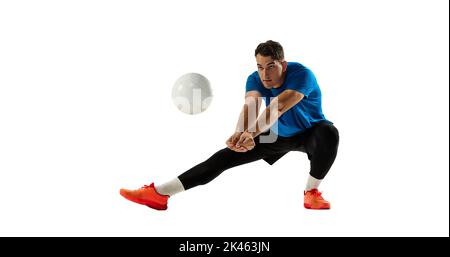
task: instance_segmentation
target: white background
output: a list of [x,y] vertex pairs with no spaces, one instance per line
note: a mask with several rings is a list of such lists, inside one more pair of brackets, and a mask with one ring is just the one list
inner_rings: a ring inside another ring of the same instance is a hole
[[[449,1],[438,0],[372,1],[180,1],[163,1],[1,1],[0,7],[0,235],[17,236],[129,236],[449,236],[449,27]],[[321,186],[325,198],[332,202],[331,211],[310,211],[303,208],[302,193],[309,169],[309,163],[305,154],[293,151],[272,166],[260,161],[228,170],[211,183],[171,197],[167,212],[160,212],[124,200],[119,194],[120,187],[137,188],[153,181],[161,183],[173,178],[225,147],[224,142],[234,129],[242,104],[247,76],[256,69],[253,53],[257,44],[269,39],[277,40],[285,47],[286,60],[301,62],[314,72],[322,89],[324,114],[340,129],[341,142],[336,162]],[[191,117],[177,110],[171,100],[172,85],[178,77],[188,72],[198,72],[209,78],[215,97],[208,111]]]

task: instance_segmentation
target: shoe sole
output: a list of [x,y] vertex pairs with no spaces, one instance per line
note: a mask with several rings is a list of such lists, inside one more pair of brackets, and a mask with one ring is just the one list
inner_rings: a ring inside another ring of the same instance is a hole
[[147,206],[147,207],[152,208],[156,210],[167,210],[167,205],[162,205],[157,203],[145,201],[138,199],[130,197],[124,194],[120,193],[124,198],[135,203]]
[[312,205],[308,204],[304,204],[304,206],[306,209],[319,210],[328,210],[330,209],[330,205],[329,207],[316,208],[313,208]]

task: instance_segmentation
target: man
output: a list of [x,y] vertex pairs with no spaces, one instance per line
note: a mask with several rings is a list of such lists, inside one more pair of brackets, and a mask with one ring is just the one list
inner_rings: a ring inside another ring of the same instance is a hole
[[[307,153],[311,167],[304,194],[304,207],[310,209],[330,209],[330,203],[323,198],[318,190],[319,185],[331,167],[337,154],[339,139],[338,131],[323,115],[321,105],[321,92],[314,75],[310,70],[299,63],[285,61],[282,46],[277,42],[269,40],[256,46],[255,54],[258,71],[251,74],[247,79],[246,88],[245,104],[241,112],[236,130],[226,142],[227,147],[217,152],[205,161],[193,167],[173,180],[155,187],[154,183],[136,190],[121,189],[120,194],[128,200],[159,210],[167,210],[167,203],[170,196],[197,186],[206,184],[228,169],[240,165],[262,159],[271,165],[285,154],[291,151],[301,151]],[[263,97],[267,108],[257,117],[261,103]]]

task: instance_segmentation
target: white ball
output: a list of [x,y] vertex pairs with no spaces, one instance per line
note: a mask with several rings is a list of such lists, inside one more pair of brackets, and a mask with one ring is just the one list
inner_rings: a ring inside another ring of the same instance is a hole
[[172,99],[176,107],[181,111],[187,114],[197,114],[202,112],[206,110],[209,106],[212,100],[212,90],[209,82],[207,78],[200,74],[196,73],[187,73],[176,80],[172,92]]

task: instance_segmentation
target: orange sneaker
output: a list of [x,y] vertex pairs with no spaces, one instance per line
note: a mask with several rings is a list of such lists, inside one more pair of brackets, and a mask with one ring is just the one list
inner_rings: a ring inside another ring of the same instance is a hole
[[120,194],[126,199],[139,204],[145,205],[151,208],[158,210],[167,210],[167,204],[169,197],[168,195],[161,195],[155,190],[154,183],[151,183],[151,186],[145,185],[139,189],[135,190],[120,189]]
[[321,193],[317,189],[313,189],[308,191],[304,191],[304,207],[308,209],[330,209],[330,203],[322,198]]

